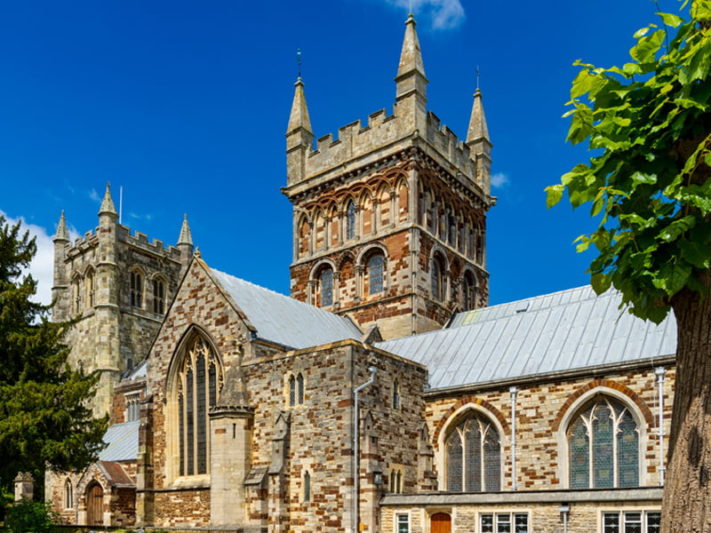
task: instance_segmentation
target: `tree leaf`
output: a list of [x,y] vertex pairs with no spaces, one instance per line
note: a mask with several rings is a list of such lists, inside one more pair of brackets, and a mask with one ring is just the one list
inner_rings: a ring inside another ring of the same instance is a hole
[[562,198],[564,189],[564,185],[560,184],[558,185],[553,185],[545,188],[546,194],[546,203],[548,209],[556,205]]
[[664,13],[658,12],[660,13],[655,13],[661,17],[665,25],[674,28],[678,27],[679,25],[683,23],[683,19],[677,15],[668,13]]

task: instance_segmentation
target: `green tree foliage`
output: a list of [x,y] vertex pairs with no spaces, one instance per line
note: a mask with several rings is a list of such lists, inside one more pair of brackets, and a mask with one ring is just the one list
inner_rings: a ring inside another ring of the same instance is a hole
[[52,533],[57,530],[53,527],[57,520],[49,505],[44,503],[28,501],[24,500],[9,507],[6,517],[5,525],[8,533]]
[[107,425],[107,419],[92,419],[91,406],[97,377],[69,367],[67,360],[69,349],[62,344],[62,339],[71,323],[52,323],[48,319],[49,307],[31,301],[36,291],[36,283],[31,276],[22,274],[37,250],[35,243],[26,232],[21,233],[19,224],[12,226],[0,215],[0,458],[0,487],[10,487],[16,474],[21,471],[31,472],[37,481],[41,481],[45,467],[64,470],[77,470],[85,467],[96,458],[103,445],[101,440]]
[[686,1],[682,6],[682,15],[690,15],[687,21],[675,14],[659,13],[660,25],[650,24],[635,33],[636,44],[630,51],[631,61],[620,67],[600,68],[577,61],[580,70],[571,87],[569,141],[576,145],[586,140],[595,154],[587,164],[580,164],[562,177],[562,183],[546,188],[548,207],[558,203],[566,191],[573,206],[591,203],[592,216],[600,218],[596,232],[578,237],[578,251],[584,251],[593,244],[599,252],[590,267],[593,288],[600,294],[612,285],[621,291],[625,303],[635,315],[660,323],[670,310],[672,298],[685,289],[705,294],[709,291],[698,275],[711,267],[711,182],[708,178],[711,161],[711,81],[708,76],[711,65],[711,0]]

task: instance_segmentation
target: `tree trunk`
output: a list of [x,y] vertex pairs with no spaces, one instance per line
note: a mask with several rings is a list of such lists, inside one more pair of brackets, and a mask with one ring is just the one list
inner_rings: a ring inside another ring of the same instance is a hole
[[[673,297],[672,304],[676,318],[678,335],[676,373],[668,465],[662,512],[662,533],[711,533],[711,293],[705,298],[686,290]],[[711,272],[706,272],[701,279],[707,287],[711,287]]]

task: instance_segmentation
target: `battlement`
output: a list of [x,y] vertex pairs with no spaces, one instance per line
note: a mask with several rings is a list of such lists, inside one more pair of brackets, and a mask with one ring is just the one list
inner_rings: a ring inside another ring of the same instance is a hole
[[[124,242],[152,254],[161,255],[167,254],[169,258],[176,261],[180,261],[181,255],[180,251],[176,246],[170,245],[166,246],[163,241],[157,239],[153,239],[149,242],[148,236],[144,233],[136,231],[131,235],[131,229],[126,226],[117,224],[119,242]],[[78,237],[70,244],[67,252],[70,257],[82,253],[88,249],[97,245],[99,241],[96,230],[88,230],[82,237]]]
[[441,123],[440,119],[431,111],[426,114],[424,132],[414,128],[412,119],[408,116],[388,115],[384,108],[369,115],[366,127],[358,120],[339,128],[337,137],[330,133],[319,138],[316,142],[316,148],[309,151],[304,163],[303,178],[295,183],[317,177],[327,175],[332,170],[342,171],[343,166],[354,165],[378,158],[411,145],[418,139],[424,140],[428,146],[436,152],[446,161],[455,167],[455,171],[474,183],[482,184],[477,182],[475,155],[471,153],[469,146],[459,139],[451,129]]

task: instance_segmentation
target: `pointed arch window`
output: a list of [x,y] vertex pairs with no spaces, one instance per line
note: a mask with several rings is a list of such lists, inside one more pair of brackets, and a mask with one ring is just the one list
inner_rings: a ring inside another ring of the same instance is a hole
[[94,307],[95,298],[94,297],[94,272],[90,270],[86,275],[85,285],[86,287],[86,297],[87,305],[90,309]]
[[303,502],[311,502],[311,476],[309,471],[305,471],[304,476],[304,489]]
[[333,305],[333,271],[330,267],[326,267],[321,270],[319,277],[319,297],[321,307],[327,307]]
[[64,505],[65,509],[74,509],[74,500],[73,487],[71,481],[67,479],[64,486]]
[[431,265],[431,285],[433,298],[438,301],[444,301],[446,289],[444,271],[444,261],[442,257],[439,253],[433,254]]
[[474,276],[471,271],[467,270],[463,277],[462,289],[463,303],[464,310],[474,309],[476,306],[476,284]]
[[450,431],[445,442],[446,456],[447,490],[453,492],[466,492],[499,491],[501,486],[501,448],[500,437],[497,430],[489,421],[479,414],[470,414]]
[[153,312],[156,314],[164,314],[165,310],[165,284],[162,279],[158,278],[152,281],[153,303]]
[[134,270],[130,272],[129,276],[130,278],[130,285],[129,290],[130,306],[140,308],[142,307],[143,278],[140,272]]
[[569,473],[570,487],[574,489],[593,488],[632,487],[639,485],[639,427],[629,408],[617,400],[601,395],[587,404],[573,420],[569,426],[567,433],[569,452]]
[[73,302],[72,304],[74,313],[80,313],[82,308],[81,289],[81,279],[77,276],[72,283],[72,292]]
[[186,348],[177,377],[177,384],[179,431],[179,474],[188,476],[208,473],[209,440],[208,421],[208,410],[216,404],[221,378],[221,373],[216,355],[208,343],[201,336],[196,336]]
[[289,406],[303,405],[304,401],[305,380],[303,376],[300,372],[298,375],[291,374],[288,379],[288,388]]
[[346,210],[346,239],[352,239],[356,237],[356,208],[355,204],[353,200],[349,200]]
[[367,264],[368,286],[370,296],[371,295],[383,293],[384,288],[384,269],[385,261],[384,256],[380,253],[376,253],[369,258]]

